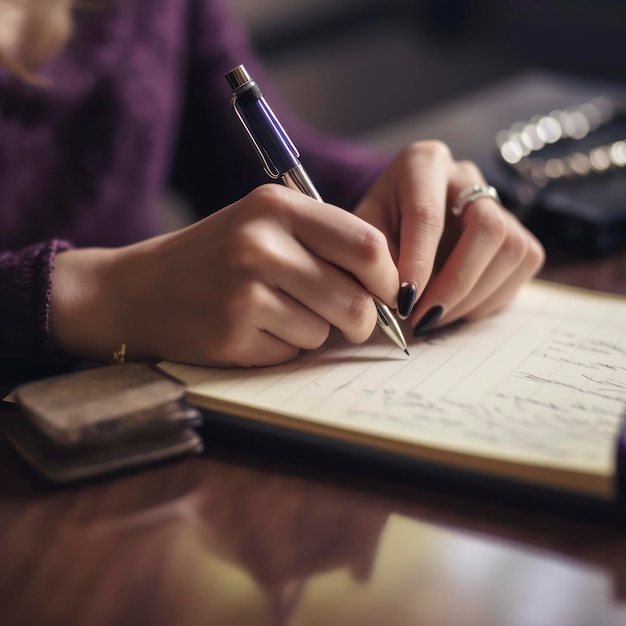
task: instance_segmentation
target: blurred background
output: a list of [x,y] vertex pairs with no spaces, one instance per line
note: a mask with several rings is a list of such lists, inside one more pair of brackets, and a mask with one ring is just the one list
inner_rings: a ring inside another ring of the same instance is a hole
[[439,104],[521,72],[537,69],[556,71],[575,76],[622,81],[626,79],[626,1],[616,0],[230,0],[249,28],[255,46],[267,65],[284,97],[303,118],[319,128],[357,139],[400,118],[436,108]]

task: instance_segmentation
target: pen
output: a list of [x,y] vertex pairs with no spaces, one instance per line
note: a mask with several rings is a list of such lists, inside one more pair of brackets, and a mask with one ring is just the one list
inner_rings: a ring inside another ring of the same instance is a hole
[[[299,161],[299,152],[283,128],[265,100],[259,87],[250,76],[242,64],[224,75],[233,91],[231,104],[262,162],[264,170],[269,177],[275,180],[280,178],[285,186],[299,191],[321,202],[322,198]],[[373,298],[377,311],[377,324],[388,337],[408,355],[407,345],[401,330],[395,318],[387,306]]]

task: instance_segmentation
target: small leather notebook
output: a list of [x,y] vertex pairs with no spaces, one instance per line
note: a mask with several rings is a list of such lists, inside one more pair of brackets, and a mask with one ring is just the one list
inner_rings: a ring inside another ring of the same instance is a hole
[[56,482],[66,482],[88,478],[177,456],[200,452],[203,448],[202,441],[193,428],[200,423],[200,412],[186,403],[184,385],[149,365],[131,362],[86,370],[24,384],[15,390],[14,395],[20,411],[15,413],[8,426],[9,439],[22,457],[47,479]]

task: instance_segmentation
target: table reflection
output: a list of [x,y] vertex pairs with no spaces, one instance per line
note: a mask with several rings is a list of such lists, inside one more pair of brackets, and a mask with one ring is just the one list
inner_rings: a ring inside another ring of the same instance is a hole
[[580,626],[609,624],[614,612],[611,577],[604,570],[474,534],[447,529],[398,512],[391,499],[364,490],[206,458],[200,458],[88,486],[5,500],[0,507],[1,558],[0,598],[8,624],[115,624],[136,623],[190,626],[202,624],[273,626],[367,625],[402,626],[490,626]]

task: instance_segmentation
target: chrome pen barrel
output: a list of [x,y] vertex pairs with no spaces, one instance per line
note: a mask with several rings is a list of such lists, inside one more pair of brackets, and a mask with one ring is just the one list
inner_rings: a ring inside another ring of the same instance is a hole
[[305,194],[321,202],[324,201],[323,200],[304,169],[301,164],[291,169],[281,176],[281,178],[285,186]]

